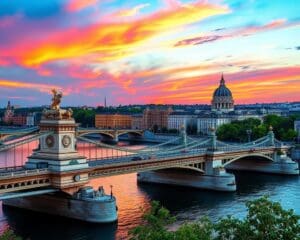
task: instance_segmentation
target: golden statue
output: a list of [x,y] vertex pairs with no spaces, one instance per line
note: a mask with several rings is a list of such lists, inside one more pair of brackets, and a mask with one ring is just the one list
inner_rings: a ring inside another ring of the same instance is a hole
[[52,89],[51,91],[53,95],[52,100],[51,107],[50,105],[50,110],[44,109],[43,112],[42,118],[45,119],[60,120],[64,119],[65,120],[72,119],[72,113],[73,113],[72,109],[64,110],[66,109],[60,109],[60,105],[61,101],[63,95],[62,92],[55,90],[57,89]]
[[57,89],[52,89],[51,91],[53,95],[52,100],[51,107],[49,107],[53,110],[59,110],[60,108],[61,99],[63,95],[62,92],[55,90]]

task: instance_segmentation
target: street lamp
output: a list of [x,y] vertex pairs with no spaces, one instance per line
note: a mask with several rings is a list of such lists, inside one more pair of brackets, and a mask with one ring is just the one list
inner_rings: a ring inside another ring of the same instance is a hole
[[251,129],[247,129],[246,131],[248,138],[248,142],[252,141],[251,140],[252,129],[251,131]]
[[110,195],[111,199],[113,196],[113,190],[112,192],[113,186],[111,184],[110,187],[111,190]]

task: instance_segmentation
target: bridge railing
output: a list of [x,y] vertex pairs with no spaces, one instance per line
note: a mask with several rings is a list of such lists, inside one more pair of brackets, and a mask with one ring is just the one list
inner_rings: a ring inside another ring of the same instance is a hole
[[49,171],[48,167],[43,169],[38,169],[24,170],[26,169],[22,170],[13,171],[5,172],[0,172],[0,178],[4,178],[16,176],[31,175],[43,173],[48,173]]
[[50,132],[46,132],[44,133],[40,133],[18,141],[15,141],[11,143],[0,145],[0,152],[3,151],[17,147],[26,143],[28,143],[36,140],[42,137],[43,136],[50,134],[52,133]]

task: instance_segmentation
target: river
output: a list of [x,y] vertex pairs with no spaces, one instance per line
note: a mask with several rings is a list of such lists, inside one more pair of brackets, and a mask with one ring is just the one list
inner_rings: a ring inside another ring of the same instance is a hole
[[[214,221],[227,215],[232,215],[241,218],[246,215],[246,210],[245,203],[249,200],[254,199],[267,194],[272,200],[279,201],[285,209],[294,209],[295,212],[300,215],[300,176],[283,176],[269,175],[254,173],[235,173],[237,184],[237,191],[233,193],[224,193],[187,188],[161,185],[143,184],[137,184],[136,178],[136,174],[129,174],[103,178],[93,180],[88,184],[98,188],[101,184],[109,194],[111,184],[113,187],[113,193],[117,199],[119,219],[117,223],[101,225],[82,222],[49,215],[34,213],[29,211],[5,207],[0,209],[0,231],[4,231],[8,227],[12,228],[16,233],[25,239],[38,240],[42,239],[45,240],[69,240],[67,239],[78,240],[89,239],[94,240],[127,239],[128,230],[141,223],[142,210],[148,209],[152,199],[159,201],[175,215],[177,219],[175,225],[178,225],[186,221],[193,221],[204,216],[208,216]],[[35,142],[17,149],[17,153],[13,151],[0,155],[0,164],[4,166],[4,162],[13,163],[10,157],[13,154],[23,156],[31,152],[31,149],[36,147],[37,143]],[[86,151],[87,146],[81,144],[78,151]],[[22,157],[14,161],[20,164],[24,162]],[[129,146],[132,148],[140,148],[144,146]]]

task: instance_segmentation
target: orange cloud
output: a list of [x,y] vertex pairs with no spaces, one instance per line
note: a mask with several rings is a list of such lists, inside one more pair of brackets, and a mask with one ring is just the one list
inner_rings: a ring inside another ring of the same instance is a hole
[[115,59],[120,59],[133,53],[133,48],[139,45],[143,42],[158,34],[175,29],[182,26],[197,22],[210,16],[228,13],[229,9],[223,6],[208,4],[201,1],[197,3],[188,5],[182,5],[175,9],[162,10],[149,16],[132,22],[112,23],[104,23],[78,29],[72,29],[54,34],[48,37],[47,41],[41,42],[32,47],[23,49],[21,53],[20,60],[25,66],[36,66],[46,62],[57,60],[75,58],[95,54],[100,62]]
[[9,88],[22,88],[35,90],[41,92],[45,92],[50,93],[51,89],[56,88],[56,89],[60,89],[62,88],[56,85],[51,85],[35,83],[29,83],[17,81],[10,80],[4,79],[0,79],[0,87]]
[[92,6],[98,3],[99,0],[69,0],[69,1],[66,6],[66,10],[70,12],[76,12],[88,7]]
[[[237,72],[225,75],[226,83],[231,90],[235,100],[238,103],[269,102],[281,99],[285,101],[295,101],[300,100],[298,93],[298,90],[300,86],[300,66],[292,67],[266,69],[244,72]],[[190,104],[203,103],[209,104],[214,90],[218,87],[220,76],[219,74],[209,74],[200,76],[175,79],[171,81],[153,84],[137,88],[137,92],[148,92],[152,94],[139,96],[141,100],[146,103],[154,103],[175,104],[186,103]]]

